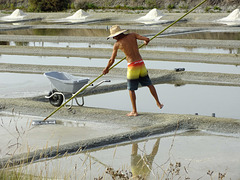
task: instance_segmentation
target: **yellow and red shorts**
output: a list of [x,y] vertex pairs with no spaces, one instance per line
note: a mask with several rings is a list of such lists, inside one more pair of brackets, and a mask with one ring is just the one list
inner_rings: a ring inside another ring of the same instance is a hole
[[148,75],[148,72],[146,68],[143,60],[139,60],[128,64],[127,77],[127,84],[128,90],[136,90],[138,89],[138,85],[139,83],[143,86],[147,86],[152,85],[152,83]]

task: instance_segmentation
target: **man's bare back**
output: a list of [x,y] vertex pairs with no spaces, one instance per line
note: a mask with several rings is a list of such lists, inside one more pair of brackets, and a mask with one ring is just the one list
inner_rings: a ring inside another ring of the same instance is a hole
[[137,39],[142,40],[144,40],[146,45],[148,44],[149,40],[150,39],[145,37],[138,35],[140,34],[133,33],[129,33],[131,34],[122,34],[121,36],[117,37],[116,38],[117,42],[114,45],[115,48],[118,49],[122,50],[126,56],[126,61],[127,59],[128,63],[131,63],[142,59],[141,55],[140,55],[138,46],[137,41]]
[[145,41],[144,42],[146,46],[149,43],[150,39],[148,38],[135,33],[125,34],[123,34],[123,33],[119,35],[112,38],[116,40],[117,40],[115,44],[114,45],[112,54],[107,66],[103,71],[103,74],[107,74],[109,71],[109,69],[113,64],[117,55],[118,49],[122,50],[125,53],[127,62],[130,63],[141,60],[142,58],[139,52],[138,44],[137,43],[137,39]]

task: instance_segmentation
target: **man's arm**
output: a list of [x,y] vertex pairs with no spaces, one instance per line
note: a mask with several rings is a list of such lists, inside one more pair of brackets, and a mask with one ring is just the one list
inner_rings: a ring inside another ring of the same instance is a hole
[[136,39],[143,40],[145,45],[147,45],[150,41],[150,39],[146,37],[140,35],[136,33],[135,34]]
[[115,43],[113,49],[112,55],[106,67],[103,71],[103,73],[104,75],[108,73],[109,72],[109,68],[112,66],[115,61],[115,59],[117,55],[118,47],[117,43]]

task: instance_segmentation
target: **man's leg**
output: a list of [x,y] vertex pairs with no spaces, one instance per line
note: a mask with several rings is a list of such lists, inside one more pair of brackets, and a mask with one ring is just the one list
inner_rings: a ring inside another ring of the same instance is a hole
[[132,108],[133,108],[132,112],[128,113],[127,116],[137,116],[138,115],[136,105],[136,95],[134,90],[129,90],[130,100],[131,98]]
[[155,87],[153,85],[149,85],[148,87],[152,95],[156,101],[158,107],[161,109],[163,108],[163,104],[161,104],[158,98],[158,97]]

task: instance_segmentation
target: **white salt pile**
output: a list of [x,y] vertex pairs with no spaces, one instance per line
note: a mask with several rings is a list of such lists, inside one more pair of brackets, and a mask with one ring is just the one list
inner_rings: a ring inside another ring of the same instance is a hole
[[82,20],[88,18],[86,17],[90,17],[88,16],[90,15],[83,10],[81,9],[79,10],[71,16],[70,16],[64,19],[71,20]]
[[164,16],[160,11],[155,8],[153,9],[146,14],[146,15],[141,17],[136,20],[138,21],[158,21]]
[[65,18],[57,19],[47,19],[48,22],[65,22],[76,23],[85,21],[90,15],[83,10],[81,9],[80,9],[71,16],[69,16]]
[[221,22],[225,21],[230,22],[236,21],[240,21],[240,10],[238,9],[236,9],[226,17],[218,20],[216,21],[223,21]]
[[18,9],[16,9],[11,15],[0,18],[3,20],[19,20],[23,19],[26,15],[22,10]]

